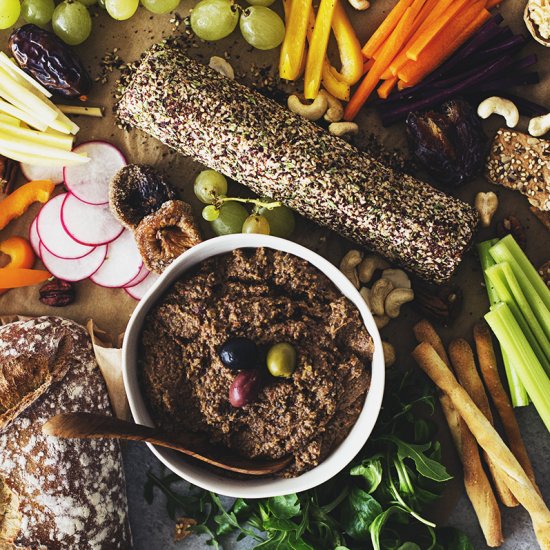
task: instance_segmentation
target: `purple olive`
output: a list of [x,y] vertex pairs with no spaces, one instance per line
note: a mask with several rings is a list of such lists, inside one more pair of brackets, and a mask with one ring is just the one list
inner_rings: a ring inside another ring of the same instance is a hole
[[239,408],[244,406],[254,401],[258,396],[261,386],[261,373],[257,370],[249,370],[238,373],[229,389],[229,400],[232,406]]

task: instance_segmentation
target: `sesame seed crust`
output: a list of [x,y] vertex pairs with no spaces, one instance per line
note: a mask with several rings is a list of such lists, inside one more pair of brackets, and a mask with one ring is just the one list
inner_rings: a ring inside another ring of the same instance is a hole
[[383,255],[392,261],[428,280],[443,282],[449,279],[472,241],[478,221],[476,209],[409,176],[395,172],[347,143],[265,97],[188,58],[180,49],[168,43],[162,43],[150,48],[128,80],[116,109],[120,122],[144,131],[170,147],[244,184],[257,194],[279,200],[303,215]]

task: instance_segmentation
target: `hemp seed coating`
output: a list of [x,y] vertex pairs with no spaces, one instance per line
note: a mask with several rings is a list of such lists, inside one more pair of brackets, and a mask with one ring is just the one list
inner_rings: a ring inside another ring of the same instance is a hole
[[152,47],[127,80],[116,109],[120,123],[138,128],[172,148],[245,185],[258,195],[269,196],[284,203],[301,214],[374,251],[426,279],[436,282],[445,282],[450,278],[473,239],[479,216],[474,208],[409,176],[395,172],[347,143],[265,97],[188,58],[179,48],[165,42]]

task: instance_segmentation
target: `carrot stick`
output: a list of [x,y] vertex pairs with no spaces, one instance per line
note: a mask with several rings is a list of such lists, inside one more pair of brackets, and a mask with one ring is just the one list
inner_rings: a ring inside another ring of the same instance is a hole
[[364,74],[372,68],[375,62],[375,58],[371,58],[363,64],[363,74]]
[[[431,41],[439,34],[448,23],[470,0],[456,0],[455,2],[430,24],[428,28],[418,33],[411,46],[407,48],[406,52],[407,58],[417,61],[420,55]],[[483,2],[486,0],[481,0],[479,1]],[[480,6],[481,11],[482,6]]]
[[372,58],[374,53],[389,37],[400,21],[408,7],[412,4],[412,0],[399,0],[399,1],[366,43],[362,50],[363,55],[367,58]]
[[381,99],[387,99],[392,90],[394,89],[398,81],[398,77],[395,76],[385,80],[379,87],[377,91],[378,95]]
[[321,80],[323,61],[325,57],[331,30],[331,23],[335,7],[338,0],[321,0],[319,7],[315,25],[310,40],[304,79],[304,94],[307,99],[313,99],[317,97],[319,91]]
[[498,5],[503,1],[501,0],[488,0],[485,7],[486,9],[490,9]]
[[381,76],[386,70],[393,59],[408,38],[413,24],[416,13],[411,7],[408,7],[403,16],[382,49],[372,68],[367,74],[352,97],[346,108],[344,115],[344,119],[349,121],[354,119],[360,109],[374,90]]
[[398,71],[399,78],[406,83],[406,87],[410,87],[419,83],[422,79],[433,71],[444,61],[487,21],[491,15],[487,10],[483,9],[478,13],[478,7],[474,5],[470,8],[465,10],[453,20],[451,20],[445,31],[433,40],[426,49],[422,59],[417,62],[409,62]]
[[24,268],[11,268],[7,267],[5,268],[0,268],[0,285],[3,289],[10,288],[14,288],[34,285],[42,282],[51,277],[50,273],[46,271]]

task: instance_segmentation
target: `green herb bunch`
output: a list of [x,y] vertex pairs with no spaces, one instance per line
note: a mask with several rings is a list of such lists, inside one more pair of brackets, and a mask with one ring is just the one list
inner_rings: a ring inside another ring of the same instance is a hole
[[452,528],[439,528],[424,515],[426,508],[439,498],[450,476],[442,463],[436,425],[430,418],[435,409],[434,390],[427,380],[410,371],[405,376],[401,374],[388,382],[380,417],[368,442],[350,466],[332,479],[316,488],[302,493],[257,500],[236,499],[230,507],[225,507],[217,494],[194,488],[189,494],[180,494],[173,488],[182,480],[173,473],[160,477],[149,471],[144,496],[149,503],[153,502],[156,487],[166,496],[168,514],[174,520],[178,514],[197,522],[188,531],[209,535],[208,544],[220,549],[225,535],[237,533],[237,540],[248,539],[254,541],[256,550],[353,550],[357,549],[394,550],[474,550],[466,535]]

